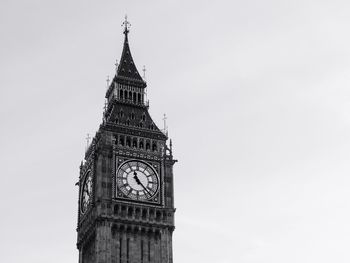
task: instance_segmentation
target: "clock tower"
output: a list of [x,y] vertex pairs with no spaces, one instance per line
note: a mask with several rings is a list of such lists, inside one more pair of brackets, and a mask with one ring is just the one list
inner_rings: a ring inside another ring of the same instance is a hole
[[130,52],[128,36],[129,32],[129,23],[125,19],[124,26],[124,46],[116,74],[110,84],[106,94],[107,105],[103,115],[103,121],[87,149],[84,160],[80,166],[79,187],[79,206],[77,234],[77,247],[79,251],[79,263],[173,263],[172,246],[172,235],[174,227],[173,168],[175,161],[172,156],[171,141],[169,148],[167,142],[168,138],[166,132],[159,129],[153,121],[148,111],[149,104],[145,99],[146,83],[139,74]]

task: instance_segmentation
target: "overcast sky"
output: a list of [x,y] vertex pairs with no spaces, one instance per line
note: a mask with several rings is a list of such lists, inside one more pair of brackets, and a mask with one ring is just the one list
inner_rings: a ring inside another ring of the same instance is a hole
[[146,64],[150,112],[155,122],[161,127],[163,112],[168,116],[169,135],[173,140],[175,157],[179,160],[175,167],[176,229],[174,233],[174,262],[229,263],[326,263],[330,262],[345,263],[350,262],[350,52],[350,2],[309,0],[279,1],[268,0],[226,1],[76,1],[0,0],[0,155],[1,178],[0,261],[8,263],[45,263],[78,262],[76,244],[78,189],[75,185],[84,151],[86,133],[95,134],[102,117],[107,75],[113,76],[115,60],[120,58],[123,41],[121,24],[127,12],[131,25],[129,38],[132,53],[139,70]]

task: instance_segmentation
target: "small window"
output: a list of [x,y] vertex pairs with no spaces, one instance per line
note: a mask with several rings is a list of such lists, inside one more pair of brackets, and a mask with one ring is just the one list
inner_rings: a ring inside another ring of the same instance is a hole
[[124,206],[121,207],[121,212],[122,216],[125,216],[126,214],[126,207]]
[[137,148],[137,140],[135,137],[133,140],[133,147],[136,148]]
[[161,219],[161,213],[162,212],[158,211],[156,213],[156,221],[160,221]]
[[142,211],[142,219],[146,219],[147,217],[147,211],[148,210],[144,209]]
[[140,208],[136,208],[135,212],[135,216],[137,219],[140,218],[141,211]]
[[124,146],[124,136],[120,136],[119,140],[119,144],[123,146]]
[[138,103],[141,104],[141,95],[142,94],[138,93]]
[[126,140],[126,146],[131,147],[131,140],[132,139],[128,138]]
[[133,214],[133,210],[130,206],[128,209],[128,215],[130,218]]
[[119,206],[117,205],[115,205],[114,208],[114,214],[118,214],[119,210]]
[[151,219],[155,219],[155,211],[152,207],[149,212],[149,215]]
[[152,147],[152,151],[157,151],[157,144],[155,143],[153,143]]

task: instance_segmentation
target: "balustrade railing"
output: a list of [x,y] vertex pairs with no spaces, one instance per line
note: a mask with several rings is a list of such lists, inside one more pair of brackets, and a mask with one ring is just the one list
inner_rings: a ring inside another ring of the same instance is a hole
[[148,100],[144,102],[131,99],[127,99],[117,98],[115,96],[115,99],[116,101],[128,104],[131,104],[140,106],[149,107],[149,102]]

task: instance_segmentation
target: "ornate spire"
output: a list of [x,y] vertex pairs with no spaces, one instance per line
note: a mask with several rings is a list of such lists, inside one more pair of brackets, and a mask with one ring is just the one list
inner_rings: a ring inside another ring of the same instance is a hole
[[128,36],[130,25],[131,25],[127,19],[127,16],[125,16],[125,21],[121,24],[124,28],[124,36],[125,34],[123,50],[121,57],[120,62],[117,69],[116,78],[120,80],[130,81],[138,86],[140,86],[145,87],[146,85],[145,81],[142,78],[137,69],[132,57],[128,41]]
[[124,32],[123,32],[126,36],[129,32],[129,29],[131,25],[127,19],[127,15],[125,15],[125,19],[123,23],[122,22],[122,26],[124,26]]

